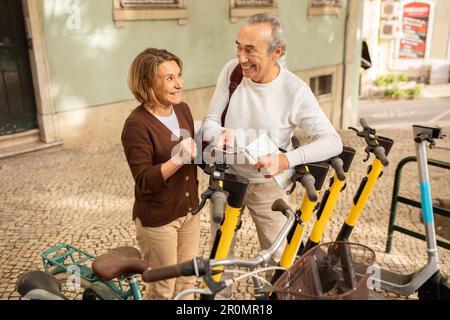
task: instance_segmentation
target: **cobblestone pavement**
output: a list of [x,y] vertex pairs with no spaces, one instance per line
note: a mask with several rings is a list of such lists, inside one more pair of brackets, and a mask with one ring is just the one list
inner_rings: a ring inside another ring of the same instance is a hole
[[[134,225],[131,220],[131,212],[133,201],[133,181],[123,154],[121,144],[75,149],[57,149],[0,160],[0,299],[20,299],[19,294],[15,290],[15,282],[20,275],[29,270],[42,270],[40,252],[58,243],[69,243],[82,248],[97,255],[102,254],[112,247],[126,245],[136,246]],[[393,129],[378,130],[380,135],[393,138],[396,142],[391,152],[391,164],[377,184],[353,233],[351,240],[368,246],[375,250],[378,264],[396,272],[411,273],[426,263],[426,251],[424,242],[399,233],[395,233],[392,254],[384,254],[394,173],[397,163],[406,156],[415,155],[411,129]],[[365,174],[368,163],[364,163],[363,141],[350,132],[340,132],[345,145],[355,148],[357,152],[348,180],[348,186],[343,192],[324,236],[324,241],[332,241],[337,235],[361,180]],[[246,212],[236,247],[236,255],[246,258],[255,255],[259,249],[255,229],[251,220]],[[450,172],[440,169],[430,168],[433,198],[450,198]],[[414,163],[405,167],[400,194],[412,198],[419,198],[417,170]],[[404,226],[417,231],[423,230],[418,211],[399,204],[397,221]],[[202,228],[201,254],[206,257],[209,251],[209,217],[205,209],[201,214]],[[450,161],[450,138],[439,142],[439,146],[447,149],[428,150],[429,158]],[[234,285],[234,299],[251,299],[251,280]],[[439,236],[450,240],[450,227],[448,219],[437,218],[436,228]],[[450,251],[439,249],[442,272],[450,277]],[[290,198],[292,208],[297,208],[304,194],[298,189]],[[201,191],[205,189],[208,180],[200,173]],[[390,298],[399,299],[395,295],[385,294]]]

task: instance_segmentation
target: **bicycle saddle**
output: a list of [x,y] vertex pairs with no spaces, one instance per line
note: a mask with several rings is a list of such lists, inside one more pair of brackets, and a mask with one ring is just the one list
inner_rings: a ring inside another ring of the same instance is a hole
[[108,253],[99,256],[92,262],[92,268],[96,275],[106,282],[114,279],[121,275],[130,274],[141,274],[150,267],[149,263],[143,260],[139,251],[133,247],[119,247],[109,251]]
[[28,272],[20,277],[17,281],[16,284],[17,291],[25,298],[33,300],[68,300],[61,292],[61,285],[59,281],[52,275],[42,271],[31,271],[33,272]]

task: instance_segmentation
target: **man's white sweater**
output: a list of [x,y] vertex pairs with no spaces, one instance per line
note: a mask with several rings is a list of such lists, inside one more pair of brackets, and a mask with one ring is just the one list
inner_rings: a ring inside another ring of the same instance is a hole
[[[342,153],[342,143],[340,137],[320,107],[309,86],[293,73],[282,67],[280,73],[276,79],[269,83],[262,84],[256,83],[245,77],[232,96],[225,121],[225,128],[237,130],[238,134],[237,141],[239,147],[251,142],[263,133],[267,133],[280,149],[291,150],[292,148],[290,139],[296,126],[302,129],[304,133],[310,137],[311,142],[287,153],[290,168],[300,164],[325,160]],[[221,116],[227,104],[229,97],[229,86],[231,74],[238,64],[238,60],[234,59],[227,63],[220,74],[216,89],[210,104],[210,107],[202,126],[204,140],[213,142],[224,129],[221,125]],[[249,165],[241,165],[237,164],[231,166],[232,171],[249,179],[251,183],[262,183],[271,181],[265,178]],[[242,133],[245,133],[245,141]]]

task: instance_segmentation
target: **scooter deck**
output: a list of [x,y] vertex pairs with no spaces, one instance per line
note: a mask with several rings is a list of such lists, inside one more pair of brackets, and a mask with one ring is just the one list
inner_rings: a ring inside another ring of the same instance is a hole
[[380,271],[380,277],[382,282],[387,282],[398,286],[402,286],[406,285],[412,281],[417,272],[411,274],[405,275],[390,271],[382,269]]
[[388,299],[379,293],[372,290],[370,290],[369,293],[369,300],[386,300]]
[[379,284],[382,289],[391,292],[407,297],[415,292],[435,273],[439,270],[438,264],[434,261],[432,261],[426,265],[419,270],[414,273],[408,275],[404,275],[390,271],[381,269],[380,270]]

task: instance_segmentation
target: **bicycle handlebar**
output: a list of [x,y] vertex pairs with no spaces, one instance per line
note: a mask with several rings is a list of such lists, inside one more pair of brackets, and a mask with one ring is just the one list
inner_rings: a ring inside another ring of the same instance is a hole
[[258,256],[248,260],[240,259],[206,260],[208,259],[197,258],[175,265],[146,270],[142,275],[143,281],[148,282],[160,281],[181,276],[194,276],[198,277],[203,276],[210,272],[210,269],[219,266],[229,266],[233,265],[243,267],[253,267],[267,263],[284,242],[296,220],[295,215],[288,205],[281,198],[272,204],[272,210],[277,211],[281,211],[288,218],[286,223],[275,240],[270,248],[261,252]]
[[164,280],[178,277],[183,276],[195,276],[199,277],[205,274],[207,269],[206,263],[207,262],[200,258],[195,258],[193,259],[179,264],[153,269],[149,269],[145,271],[142,275],[143,281],[148,282],[152,282]]

